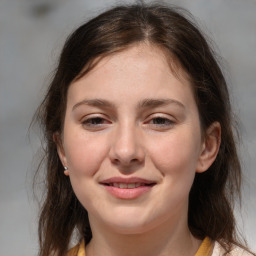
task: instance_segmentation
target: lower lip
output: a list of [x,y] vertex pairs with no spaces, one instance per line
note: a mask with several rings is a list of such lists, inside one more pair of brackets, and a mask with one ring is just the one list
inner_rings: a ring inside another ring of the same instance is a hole
[[111,194],[115,197],[121,199],[135,199],[139,197],[152,189],[153,186],[142,186],[134,188],[129,188],[123,189],[125,188],[119,188],[117,187],[104,185],[105,189]]

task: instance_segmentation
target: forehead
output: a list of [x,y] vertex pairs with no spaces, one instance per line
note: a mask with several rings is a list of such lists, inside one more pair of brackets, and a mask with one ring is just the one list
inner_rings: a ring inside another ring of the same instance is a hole
[[[191,93],[191,85],[187,74],[186,74],[177,60],[165,51],[158,47],[143,43],[134,45],[124,50],[118,52],[95,60],[93,68],[83,76],[72,83],[69,91],[71,95],[75,96],[79,95],[83,91],[87,93],[92,97],[97,97],[107,90],[109,95],[130,95],[134,93],[142,95],[144,94],[152,98],[160,94],[162,98],[166,90],[175,89],[174,91],[180,91],[181,95],[184,91],[184,87]],[[80,87],[80,93],[78,91]]]
[[[135,60],[135,58],[139,58],[144,55],[145,58],[145,52],[150,62],[151,57],[155,58],[156,56],[160,61],[160,58],[163,65],[169,68],[172,73],[179,79],[184,80],[191,81],[190,76],[184,69],[181,64],[178,58],[169,50],[163,47],[153,43],[147,42],[141,42],[132,44],[120,49],[114,50],[114,52],[108,53],[104,53],[104,54],[90,60],[88,62],[78,75],[73,81],[73,82],[78,80],[83,77],[87,74],[93,72],[106,63],[112,58],[115,57],[115,59],[122,58],[124,56],[129,60]],[[153,62],[156,64],[156,58]]]

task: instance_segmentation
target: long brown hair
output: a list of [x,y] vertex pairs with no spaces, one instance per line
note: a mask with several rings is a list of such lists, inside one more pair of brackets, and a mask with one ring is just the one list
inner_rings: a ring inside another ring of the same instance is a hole
[[91,69],[95,60],[116,52],[121,51],[134,44],[141,42],[146,42],[159,47],[178,60],[180,64],[189,77],[194,91],[203,130],[217,120],[221,125],[222,133],[220,150],[214,163],[206,172],[196,175],[189,197],[188,225],[193,235],[201,239],[207,236],[220,242],[228,252],[231,244],[240,244],[237,235],[233,210],[235,198],[240,195],[241,171],[235,140],[231,108],[226,82],[212,50],[188,12],[179,8],[169,7],[157,4],[151,5],[138,4],[126,6],[119,6],[105,12],[81,26],[70,35],[65,44],[61,54],[56,72],[45,97],[36,114],[37,121],[41,124],[44,135],[45,145],[46,181],[46,192],[39,222],[40,256],[56,255],[60,256],[66,253],[72,234],[76,230],[80,238],[84,237],[87,244],[92,236],[86,209],[80,204],[73,191],[69,180],[63,173],[63,167],[58,156],[53,136],[57,132],[62,132],[66,106],[67,91],[72,81],[83,75]]

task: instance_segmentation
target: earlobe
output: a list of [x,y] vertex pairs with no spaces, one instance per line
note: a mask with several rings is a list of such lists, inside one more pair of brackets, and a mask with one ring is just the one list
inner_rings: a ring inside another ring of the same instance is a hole
[[62,140],[60,135],[58,132],[54,133],[53,138],[53,139],[56,145],[57,150],[60,160],[62,163],[64,169],[64,173],[67,177],[69,174],[69,172],[67,166],[67,162],[64,149],[63,146]]
[[68,167],[66,166],[64,166],[64,173],[66,176],[70,176],[69,175]]
[[219,149],[221,141],[221,127],[219,122],[214,122],[207,128],[204,141],[202,145],[202,147],[200,155],[198,161],[196,172],[201,173],[207,170],[212,164],[215,160],[217,156]]

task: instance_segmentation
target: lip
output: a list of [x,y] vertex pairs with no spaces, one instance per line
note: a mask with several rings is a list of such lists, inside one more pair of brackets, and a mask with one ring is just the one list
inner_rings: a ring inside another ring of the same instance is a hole
[[146,179],[138,177],[130,177],[126,178],[122,177],[113,177],[100,181],[101,184],[119,183],[126,183],[124,184],[133,183],[137,183],[152,184],[157,182],[155,181]]
[[[106,179],[101,181],[100,184],[113,196],[120,199],[135,199],[150,191],[156,184],[156,182],[154,181],[142,178],[136,177],[122,178],[124,177],[111,177],[113,178]],[[114,183],[129,184],[141,184],[137,187],[127,188],[122,188],[114,186],[113,185]]]

